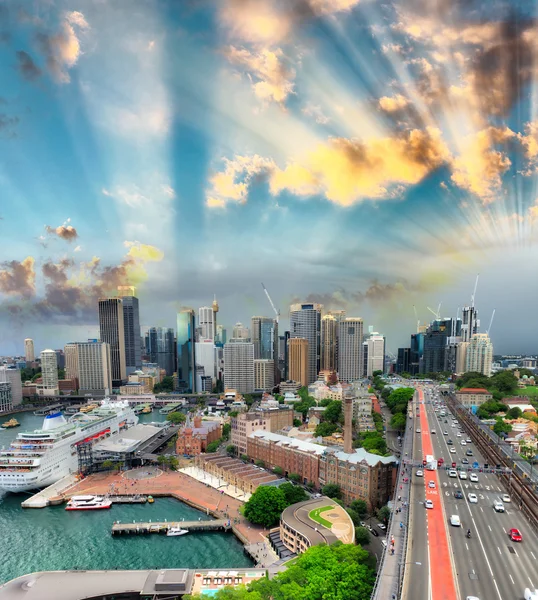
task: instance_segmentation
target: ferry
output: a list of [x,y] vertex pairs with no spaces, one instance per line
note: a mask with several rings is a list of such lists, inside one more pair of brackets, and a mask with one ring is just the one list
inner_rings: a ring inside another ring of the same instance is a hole
[[114,401],[106,398],[89,414],[77,413],[67,420],[60,412],[47,415],[44,419],[42,428],[29,432],[20,432],[8,448],[0,450],[0,490],[19,493],[48,486],[68,475],[78,471],[78,461],[77,446],[82,443],[95,443],[99,440],[124,430],[138,423],[138,418],[127,401]]
[[13,418],[2,424],[2,427],[5,429],[12,428],[20,426],[20,423],[15,419]]
[[112,505],[112,501],[106,498],[106,497],[90,495],[82,495],[80,496],[73,496],[67,504],[65,510],[69,511],[80,510],[92,510],[109,509]]

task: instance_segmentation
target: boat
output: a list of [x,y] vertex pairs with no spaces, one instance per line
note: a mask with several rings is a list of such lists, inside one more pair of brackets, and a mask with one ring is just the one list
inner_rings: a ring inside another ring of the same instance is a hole
[[112,400],[106,398],[89,414],[76,414],[67,419],[59,412],[49,414],[44,418],[42,428],[27,432],[20,432],[7,449],[0,450],[0,490],[18,493],[45,487],[51,485],[69,474],[78,472],[78,456],[77,447],[83,443],[93,444],[106,437],[124,430],[138,423],[138,418],[125,400]]
[[147,498],[148,503],[154,503],[154,499],[150,494]]
[[171,537],[174,536],[180,536],[189,533],[189,531],[181,528],[182,527],[176,526],[171,526],[167,531],[166,535]]
[[90,495],[83,495],[79,496],[73,496],[67,504],[65,510],[69,511],[80,510],[92,510],[109,509],[112,505],[112,501],[105,497]]
[[12,428],[20,426],[20,423],[15,419],[13,418],[2,424],[2,427],[5,429]]
[[80,412],[83,413],[88,413],[98,408],[98,405],[93,403],[88,405],[87,405],[80,408]]
[[142,409],[142,413],[144,414],[148,414],[152,412],[152,407],[150,406],[146,406]]

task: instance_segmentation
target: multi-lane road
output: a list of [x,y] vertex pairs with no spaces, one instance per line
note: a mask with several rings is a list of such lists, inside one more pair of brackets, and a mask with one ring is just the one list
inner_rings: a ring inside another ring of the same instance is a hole
[[[442,590],[436,591],[436,581],[440,576],[439,566],[435,561],[436,552],[445,537],[452,559],[442,566],[447,572],[446,582],[455,581],[457,594],[463,600],[470,596],[485,600],[509,600],[522,599],[525,587],[538,587],[538,539],[515,503],[505,503],[505,513],[497,513],[493,507],[494,501],[508,491],[496,475],[479,471],[485,461],[472,443],[461,446],[461,441],[470,439],[467,433],[455,425],[448,409],[446,418],[434,410],[435,391],[427,388],[424,392],[424,404],[418,407],[415,399],[413,410],[413,426],[415,438],[413,459],[420,462],[432,449],[435,459],[444,458],[444,464],[434,476],[426,470],[423,477],[416,476],[416,468],[410,478],[411,498],[410,542],[407,559],[405,595],[412,600],[440,600]],[[467,470],[467,479],[452,478],[443,466],[451,467],[452,462]],[[446,526],[443,530],[431,528],[435,522],[428,513],[439,511]],[[522,532],[523,541],[519,543],[510,541],[508,533],[512,527]],[[450,515],[459,515],[462,527],[452,527],[449,523]],[[424,508],[425,499],[431,499],[435,505],[433,509]],[[479,502],[469,503],[468,493],[475,493]],[[470,482],[470,473],[476,473],[479,482]],[[457,490],[463,493],[462,500],[455,497]],[[471,529],[471,539],[466,538],[467,529]],[[433,481],[436,487],[428,487],[428,481]],[[477,469],[472,469],[475,462],[481,466]],[[469,464],[462,464],[463,459],[467,459]],[[472,456],[465,455],[470,448]],[[453,445],[447,443],[451,438]]]

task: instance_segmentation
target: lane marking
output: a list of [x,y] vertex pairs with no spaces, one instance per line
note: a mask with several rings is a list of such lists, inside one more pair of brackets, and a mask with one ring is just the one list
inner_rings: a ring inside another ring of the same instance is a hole
[[512,584],[516,585],[515,584],[515,583],[510,573],[509,575],[510,579],[512,582]]
[[530,578],[529,576],[528,579],[531,585],[531,588],[534,588],[534,585],[531,579]]
[[530,553],[532,556],[535,561],[536,559],[536,558],[533,552],[531,550]]
[[502,554],[502,553],[499,547],[497,547],[499,552],[499,554],[503,555]]
[[492,529],[490,525],[488,525],[489,530],[492,531]]

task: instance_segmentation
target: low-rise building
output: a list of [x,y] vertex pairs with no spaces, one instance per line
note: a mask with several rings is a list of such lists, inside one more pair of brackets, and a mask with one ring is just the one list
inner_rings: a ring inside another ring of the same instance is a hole
[[275,432],[289,426],[293,426],[294,411],[289,405],[281,405],[276,401],[271,404],[269,400],[265,398],[265,401],[254,407],[247,413],[242,413],[231,419],[231,442],[236,448],[239,455],[247,454],[247,439],[250,434],[258,430]]
[[178,438],[176,444],[176,451],[177,455],[196,456],[206,451],[208,445],[222,437],[222,424],[218,421],[203,421],[201,416],[195,416],[192,424],[189,416],[184,426],[178,433]]
[[464,407],[469,408],[477,407],[486,402],[492,400],[492,395],[486,388],[463,388],[456,393],[456,398]]
[[284,395],[286,392],[290,392],[294,394],[301,388],[301,384],[299,382],[291,380],[286,380],[288,381],[283,381],[279,383],[280,394]]

